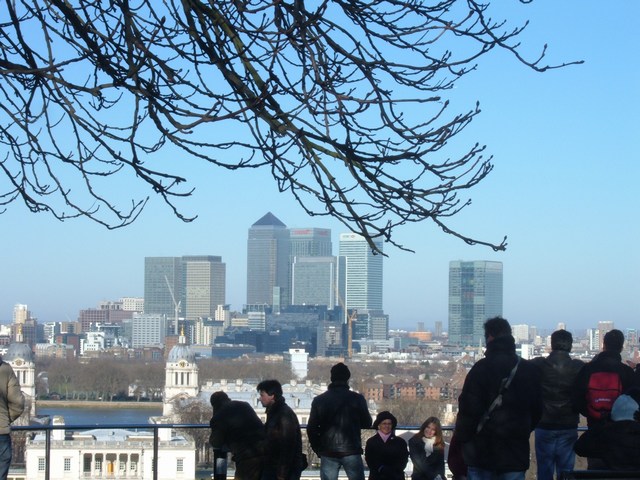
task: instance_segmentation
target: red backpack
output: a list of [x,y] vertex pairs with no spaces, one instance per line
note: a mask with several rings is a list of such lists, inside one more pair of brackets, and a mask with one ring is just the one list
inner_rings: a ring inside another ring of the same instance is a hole
[[597,420],[608,419],[614,402],[622,392],[622,382],[619,374],[615,372],[595,372],[590,375],[586,395],[588,417]]

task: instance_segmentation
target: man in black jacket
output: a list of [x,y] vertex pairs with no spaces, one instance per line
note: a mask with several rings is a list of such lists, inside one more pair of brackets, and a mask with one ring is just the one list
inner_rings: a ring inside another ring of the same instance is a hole
[[276,380],[264,380],[258,384],[257,389],[260,395],[261,404],[265,407],[267,416],[265,427],[268,444],[267,457],[264,473],[262,480],[299,480],[302,471],[306,466],[306,460],[303,456],[301,433],[298,419],[294,411],[286,404],[280,382]]
[[362,457],[361,429],[371,427],[372,421],[365,398],[360,394],[350,391],[348,384],[350,372],[347,366],[343,363],[338,363],[331,368],[331,382],[327,391],[313,399],[307,427],[307,432],[310,444],[314,452],[320,457],[321,463],[320,474],[322,480],[337,480],[341,465],[349,480],[364,480],[364,468]]
[[579,416],[573,409],[571,397],[576,376],[585,363],[570,356],[573,340],[572,334],[565,330],[556,330],[551,336],[551,353],[546,357],[534,358],[531,362],[540,369],[543,403],[544,407],[542,418],[535,431],[535,446],[537,466],[537,480],[553,480],[555,473],[559,479],[561,472],[573,470],[575,463],[575,455],[573,447],[577,439],[577,428],[579,421]]
[[263,424],[251,406],[246,402],[231,400],[225,392],[219,390],[211,395],[210,400],[213,410],[213,415],[210,421],[211,432],[209,441],[213,448],[224,452],[231,452],[235,463],[235,480],[261,480],[262,473],[266,458],[266,437]]
[[499,316],[486,321],[484,327],[487,346],[484,358],[478,361],[467,374],[459,400],[459,410],[456,423],[455,432],[462,444],[463,456],[468,468],[468,480],[524,480],[526,471],[529,467],[529,437],[542,415],[542,400],[538,369],[529,362],[521,359],[515,353],[515,343],[508,321]]

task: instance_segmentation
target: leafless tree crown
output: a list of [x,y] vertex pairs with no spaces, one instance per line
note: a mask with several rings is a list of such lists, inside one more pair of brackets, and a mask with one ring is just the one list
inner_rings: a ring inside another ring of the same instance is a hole
[[[447,219],[469,204],[465,191],[480,182],[493,168],[480,143],[452,154],[451,141],[479,112],[478,105],[463,113],[453,113],[443,96],[457,80],[474,69],[479,58],[496,48],[507,51],[518,61],[538,71],[560,67],[542,64],[546,46],[537,59],[522,58],[518,38],[525,25],[513,27],[490,16],[490,4],[471,0],[413,1],[379,0],[331,0],[307,2],[300,0],[6,0],[0,11],[0,143],[5,147],[0,154],[0,213],[19,200],[34,212],[48,211],[60,220],[84,215],[112,229],[132,223],[144,208],[150,192],[160,195],[181,220],[193,220],[180,211],[180,198],[191,196],[185,164],[195,158],[228,169],[269,167],[280,191],[288,191],[309,215],[331,216],[370,240],[378,237],[404,249],[391,236],[396,226],[428,219],[464,241],[503,250],[507,239],[497,244],[479,241],[446,227]],[[148,192],[136,195],[141,181]]]

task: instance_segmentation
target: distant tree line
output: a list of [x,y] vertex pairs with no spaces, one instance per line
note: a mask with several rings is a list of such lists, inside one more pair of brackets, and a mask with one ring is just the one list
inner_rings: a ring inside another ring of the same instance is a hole
[[[99,400],[104,401],[127,400],[137,401],[146,400],[161,401],[165,380],[165,363],[107,357],[88,359],[71,359],[37,358],[36,363],[36,393],[39,399],[48,398],[53,394],[57,397],[72,400]],[[266,379],[277,379],[284,384],[289,383],[294,377],[289,364],[279,359],[251,358],[244,357],[236,359],[202,358],[197,360],[201,387],[210,381],[229,380],[260,381]],[[384,376],[395,376],[399,379],[418,379],[420,375],[427,378],[435,374],[450,376],[456,368],[452,362],[449,366],[428,362],[408,364],[380,360],[376,362],[347,362],[352,373],[350,383],[353,389],[362,391],[367,382],[378,381]],[[330,382],[330,369],[337,359],[313,358],[309,361],[307,377],[303,381],[307,380],[317,384]]]
[[[99,358],[88,361],[45,358],[41,358],[36,360],[36,372],[39,379],[36,385],[36,393],[39,398],[48,398],[53,395],[70,400],[98,400],[105,401],[126,400],[129,396],[129,385],[135,386],[130,399],[139,401],[143,399],[152,400],[160,400],[164,386],[164,364],[113,358]],[[46,375],[40,374],[46,371]]]

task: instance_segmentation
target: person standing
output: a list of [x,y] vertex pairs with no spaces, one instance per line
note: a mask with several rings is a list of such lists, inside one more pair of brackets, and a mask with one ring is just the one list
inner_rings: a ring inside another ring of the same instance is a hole
[[12,459],[12,448],[10,432],[10,425],[24,412],[25,400],[16,376],[11,366],[0,358],[0,480],[6,480]]
[[264,426],[252,407],[246,402],[231,400],[224,391],[213,392],[210,398],[210,402],[213,409],[213,413],[210,423],[211,433],[209,442],[214,449],[232,453],[236,468],[234,479],[239,480],[261,480],[262,473],[266,459],[267,444]]
[[331,381],[327,391],[315,397],[312,402],[310,414],[307,426],[307,433],[311,447],[320,459],[320,472],[321,480],[337,480],[340,468],[343,468],[349,480],[364,480],[364,465],[362,459],[362,452],[361,429],[371,428],[372,420],[364,396],[350,390],[348,383],[350,372],[347,366],[343,363],[338,363],[331,368]]
[[461,442],[464,460],[468,468],[468,480],[524,480],[526,471],[529,467],[529,439],[542,414],[542,400],[538,368],[516,355],[515,344],[508,321],[500,316],[485,321],[484,328],[486,347],[485,358],[478,361],[467,374],[459,400],[459,410],[456,421],[455,432]]
[[266,409],[266,421],[265,426],[267,441],[267,459],[262,480],[298,480],[307,464],[302,452],[302,442],[299,422],[294,411],[286,404],[280,382],[276,380],[264,380],[258,384],[257,389],[259,393],[261,403]]
[[535,446],[537,466],[537,480],[553,480],[555,471],[556,478],[560,478],[561,472],[573,470],[575,463],[575,453],[573,448],[578,436],[577,431],[580,416],[574,410],[572,404],[572,393],[575,380],[584,363],[580,360],[571,358],[570,353],[572,348],[573,338],[571,333],[565,330],[557,330],[551,334],[551,353],[546,357],[535,358],[530,361],[540,369],[543,404],[543,412],[542,417],[535,431]]
[[419,430],[414,436],[410,438],[408,443],[410,456],[413,466],[413,471],[411,476],[411,480],[445,480],[445,474],[444,456],[445,444],[443,439],[441,423],[437,417],[429,417],[421,426]]
[[[612,407],[616,399],[635,384],[635,375],[633,369],[622,361],[621,353],[624,345],[624,335],[620,330],[614,329],[606,333],[603,340],[603,350],[590,361],[582,367],[577,376],[574,385],[572,398],[574,409],[587,418],[587,428],[591,429],[609,421]],[[604,464],[601,459],[593,457],[587,457],[588,469],[597,469],[604,468]]]
[[377,430],[376,434],[367,440],[365,448],[365,460],[369,468],[369,480],[405,480],[404,471],[408,462],[408,453],[406,441],[402,438],[395,435],[395,431],[397,424],[397,419],[388,411],[383,411],[378,414],[372,428]]
[[603,461],[606,469],[624,471],[640,471],[640,455],[638,455],[640,444],[640,390],[633,387],[617,398],[611,410],[611,421],[600,423],[582,434],[574,446],[576,453],[581,456],[589,458],[597,458]]

